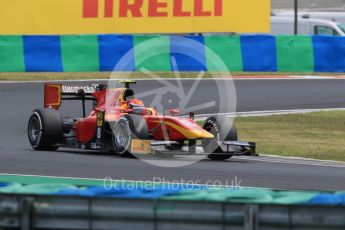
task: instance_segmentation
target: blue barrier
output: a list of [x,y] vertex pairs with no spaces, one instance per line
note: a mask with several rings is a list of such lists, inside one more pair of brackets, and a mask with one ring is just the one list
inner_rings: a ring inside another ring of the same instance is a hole
[[243,62],[243,67],[244,71],[255,72],[277,72],[277,61],[275,37],[271,36],[241,36],[241,43]]
[[[200,36],[176,37],[172,36],[170,40],[170,54],[171,58],[175,58],[177,66],[176,65],[177,70],[182,71],[206,71],[207,69],[205,53],[204,44],[204,37]],[[197,44],[202,48],[195,47],[194,42],[198,42]],[[171,67],[175,70],[174,66]]]
[[72,189],[62,190],[57,193],[59,195],[73,195],[93,197],[93,196],[102,197],[110,197],[133,198],[158,198],[169,195],[174,195],[179,193],[182,190],[178,188],[170,188],[168,189],[160,187],[144,188],[132,188],[132,186],[122,186],[110,188],[109,189],[102,187],[96,186],[92,186],[94,187],[90,187],[78,189]]
[[24,48],[24,57],[26,69],[27,72],[59,72],[63,71],[61,53],[60,40],[59,36],[23,36]]
[[345,205],[345,193],[341,194],[321,194],[317,195],[311,199],[309,200],[311,201],[307,202],[308,204],[319,205]]
[[0,182],[0,188],[2,187],[6,187],[10,184],[8,183]]
[[314,54],[315,68],[315,72],[345,72],[345,42],[344,37],[320,36],[314,36],[313,39]]
[[107,71],[111,70],[116,66],[123,56],[128,53],[130,61],[124,66],[118,67],[124,71],[135,71],[134,53],[133,46],[134,48],[133,40],[133,36],[127,35],[99,35],[98,38],[99,45],[99,49],[100,71]]

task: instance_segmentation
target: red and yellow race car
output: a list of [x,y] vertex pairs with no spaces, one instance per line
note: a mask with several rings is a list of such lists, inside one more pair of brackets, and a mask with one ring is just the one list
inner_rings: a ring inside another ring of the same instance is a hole
[[[154,108],[145,107],[143,102],[136,98],[133,90],[130,86],[135,81],[121,81],[125,86],[121,88],[108,88],[103,85],[99,85],[92,91],[81,88],[66,92],[62,84],[44,84],[44,108],[34,110],[28,122],[28,137],[33,150],[56,150],[60,147],[87,150],[111,151],[121,156],[127,156],[139,154],[156,154],[155,146],[164,146],[163,150],[159,150],[160,154],[180,155],[205,154],[212,160],[225,160],[234,155],[255,155],[255,142],[237,142],[237,131],[230,118],[216,116],[207,118],[201,127],[194,119],[193,112],[187,117],[179,116],[174,109],[169,116],[159,114]],[[63,118],[58,111],[63,101],[81,100],[83,111],[83,118]],[[93,101],[93,110],[86,116],[85,101]],[[196,150],[201,147],[202,153]]]

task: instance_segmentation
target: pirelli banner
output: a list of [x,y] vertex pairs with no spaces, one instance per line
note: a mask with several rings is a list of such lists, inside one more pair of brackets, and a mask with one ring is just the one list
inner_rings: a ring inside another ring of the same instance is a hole
[[60,34],[94,34],[125,33],[129,34],[140,33],[189,33],[212,32],[231,32],[246,33],[269,32],[270,8],[270,0],[0,0],[0,35],[9,35]]

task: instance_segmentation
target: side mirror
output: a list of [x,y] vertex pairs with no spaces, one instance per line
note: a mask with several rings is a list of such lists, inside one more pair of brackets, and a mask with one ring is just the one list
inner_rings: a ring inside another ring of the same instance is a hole
[[171,116],[176,116],[181,114],[181,111],[178,109],[169,109],[168,111]]

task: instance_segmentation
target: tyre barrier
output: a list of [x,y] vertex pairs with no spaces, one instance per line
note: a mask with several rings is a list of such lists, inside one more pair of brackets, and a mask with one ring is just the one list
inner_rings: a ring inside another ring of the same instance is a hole
[[252,188],[241,188],[237,189],[233,188],[211,187],[194,185],[164,184],[152,184],[148,186],[141,184],[136,184],[132,182],[121,182],[109,188],[105,186],[78,186],[67,184],[52,183],[46,184],[31,184],[27,185],[16,183],[0,183],[0,194],[21,194],[44,195],[69,196],[90,197],[125,198],[156,199],[170,201],[176,200],[185,201],[199,201],[222,202],[238,203],[261,204],[270,204],[289,205],[293,204],[328,205],[345,205],[345,192],[331,193],[308,192],[296,191],[277,191],[268,189]]
[[[143,68],[152,71],[169,71],[173,69],[171,60],[173,56],[180,71],[215,71],[250,72],[345,72],[345,37],[325,36],[281,36],[259,35],[239,35],[228,36],[224,35],[210,36],[185,36],[191,40],[185,40],[175,36],[131,35],[73,35],[51,36],[0,36],[0,72],[77,72],[100,71],[112,71],[125,55],[131,60],[125,65],[121,65],[117,71],[134,71]],[[161,50],[165,50],[165,53],[150,57],[147,61],[141,54],[150,49],[145,42],[153,38],[160,38],[157,42]],[[226,69],[219,70],[214,63],[213,52],[223,60]],[[209,48],[195,48],[192,42],[197,42]],[[179,53],[180,49],[184,50],[184,56]],[[192,58],[197,56],[199,60]]]

